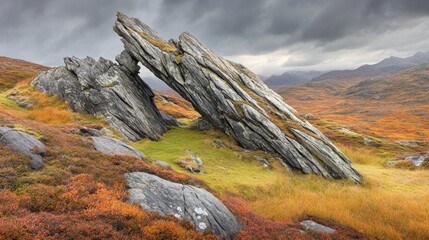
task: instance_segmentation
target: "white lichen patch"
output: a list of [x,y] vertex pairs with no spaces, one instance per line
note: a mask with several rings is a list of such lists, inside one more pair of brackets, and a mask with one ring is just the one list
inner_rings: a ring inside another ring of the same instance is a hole
[[201,221],[198,225],[199,229],[204,230],[208,227],[207,226],[206,223],[202,222]]
[[200,207],[197,207],[194,209],[195,213],[196,213],[200,215],[203,215],[208,216],[208,212],[204,209]]

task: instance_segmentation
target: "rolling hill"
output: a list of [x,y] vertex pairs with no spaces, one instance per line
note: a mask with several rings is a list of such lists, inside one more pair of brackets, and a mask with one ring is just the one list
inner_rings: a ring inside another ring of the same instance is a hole
[[270,77],[265,79],[264,81],[267,85],[269,87],[273,89],[288,85],[294,85],[303,84],[308,82],[312,80],[312,79],[321,75],[326,72],[318,71],[289,71],[279,75],[274,75]]

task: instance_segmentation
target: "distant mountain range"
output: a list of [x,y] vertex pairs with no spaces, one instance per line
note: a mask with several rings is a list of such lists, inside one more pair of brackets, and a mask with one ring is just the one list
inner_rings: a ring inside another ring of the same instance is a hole
[[421,64],[429,63],[429,51],[427,52],[419,52],[407,58],[401,58],[392,56],[372,65],[367,64],[353,70],[336,70],[327,72],[317,71],[290,71],[286,72],[281,75],[274,75],[264,80],[264,81],[271,89],[279,88],[290,85],[295,85],[304,84],[308,82],[316,82],[326,80],[336,80],[359,79],[363,80],[366,78],[377,77],[395,73],[408,69]]
[[326,73],[327,72],[317,71],[290,71],[284,73],[280,75],[274,75],[270,77],[265,79],[264,82],[271,88],[277,88],[288,85],[295,85],[302,84],[306,83],[310,81],[314,78]]
[[422,64],[429,63],[429,52],[419,52],[411,56],[406,58],[392,57],[387,58],[375,64],[371,65],[366,64],[356,69],[352,70],[337,70],[328,72],[311,80],[312,82],[325,80],[332,79],[343,79],[361,77],[368,77],[366,78],[377,76],[385,75],[399,72],[406,69]]

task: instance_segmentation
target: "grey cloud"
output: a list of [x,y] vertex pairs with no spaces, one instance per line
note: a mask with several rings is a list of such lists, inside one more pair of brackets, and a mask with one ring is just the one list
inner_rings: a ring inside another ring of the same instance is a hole
[[[125,1],[107,0],[0,0],[0,54],[29,60],[48,65],[61,65],[63,56],[74,55],[81,57],[88,55],[95,57],[102,56],[112,58],[122,50],[122,44],[112,29],[116,11],[122,11],[130,16],[138,17],[152,26],[165,38],[177,38],[181,32],[188,31],[219,53],[229,56],[260,55],[278,57],[279,52],[287,52],[292,55],[307,56],[294,61],[289,61],[290,66],[316,66],[341,52],[361,49],[363,55],[369,52],[409,52],[429,49],[416,49],[428,45],[426,38],[416,39],[416,31],[426,32],[428,24],[417,24],[422,22],[429,23],[429,0],[306,0],[301,1],[289,0],[180,0],[129,0]],[[276,65],[284,67],[288,66],[286,58]],[[404,31],[412,26],[418,26],[414,31]],[[382,36],[392,36],[386,40]],[[384,43],[380,43],[378,39],[383,39]],[[320,57],[312,58],[317,53]]]

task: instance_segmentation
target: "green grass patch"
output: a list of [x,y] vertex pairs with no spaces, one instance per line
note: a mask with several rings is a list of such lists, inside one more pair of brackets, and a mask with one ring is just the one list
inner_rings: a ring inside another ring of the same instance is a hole
[[[278,162],[273,160],[274,169],[268,169],[264,168],[261,163],[254,158],[255,155],[264,156],[264,153],[257,151],[239,151],[226,148],[219,148],[213,143],[216,139],[220,139],[225,142],[230,141],[226,135],[217,131],[200,132],[183,128],[176,128],[171,130],[159,141],[142,140],[133,144],[134,147],[143,152],[149,157],[156,159],[165,161],[172,165],[173,169],[177,171],[187,173],[207,183],[210,187],[219,192],[229,191],[239,193],[244,193],[250,187],[260,187],[271,184],[276,181],[284,175],[284,171]],[[206,172],[203,174],[193,174],[183,169],[174,161],[180,157],[190,157],[185,151],[187,149],[197,154],[203,160],[204,164],[201,168]]]

